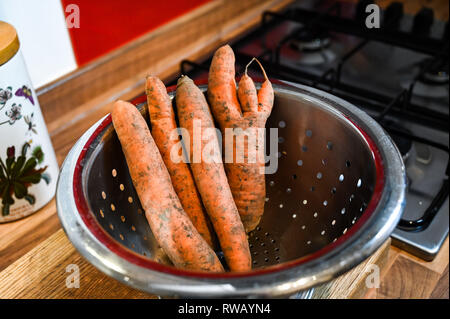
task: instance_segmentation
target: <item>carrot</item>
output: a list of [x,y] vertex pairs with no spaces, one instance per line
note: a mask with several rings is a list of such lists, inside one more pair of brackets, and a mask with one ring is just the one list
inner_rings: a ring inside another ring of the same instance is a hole
[[[223,134],[227,128],[240,128],[244,130],[251,128],[264,128],[267,119],[270,114],[273,105],[274,95],[272,86],[258,60],[254,59],[248,64],[240,81],[237,94],[239,102],[236,98],[235,69],[234,65],[235,59],[233,51],[228,44],[218,49],[215,53],[211,63],[208,81],[208,100],[215,118],[218,122]],[[249,161],[250,157],[248,144],[239,145],[233,140],[233,163],[225,163],[226,171],[231,190],[243,223],[247,232],[253,230],[259,223],[264,211],[265,197],[265,176],[261,172],[264,168],[264,148],[260,146],[256,151],[256,161]],[[263,71],[265,79],[258,93],[253,81],[247,74],[247,68],[253,61],[257,61]],[[237,163],[235,156],[239,151],[243,153],[243,163]]]
[[138,195],[151,229],[156,239],[165,252],[176,267],[192,270],[216,272],[222,272],[223,268],[217,256],[207,243],[198,232],[183,209],[170,180],[170,176],[164,164],[160,154],[144,119],[135,106],[127,102],[117,101],[114,105],[112,113],[113,124],[123,149],[133,183]]
[[171,158],[171,151],[180,140],[177,133],[176,139],[170,139],[170,134],[177,128],[175,120],[175,116],[170,98],[162,81],[158,77],[148,76],[146,80],[146,92],[151,124],[151,133],[164,161],[170,175],[173,186],[185,211],[198,231],[206,241],[213,249],[217,246],[211,224],[207,216],[190,170],[188,165],[184,162],[175,163]]
[[[206,209],[217,235],[228,266],[233,271],[246,271],[251,269],[251,257],[247,237],[230,189],[221,158],[217,161],[207,160],[202,157],[200,161],[195,161],[194,146],[194,139],[198,139],[201,143],[199,151],[203,153],[207,144],[220,152],[217,134],[206,134],[207,130],[215,129],[213,119],[204,95],[191,79],[185,76],[178,80],[176,94],[177,109],[180,126],[186,129],[190,135],[189,153],[191,160],[191,167],[195,181]],[[194,136],[194,126],[198,123],[202,136]]]

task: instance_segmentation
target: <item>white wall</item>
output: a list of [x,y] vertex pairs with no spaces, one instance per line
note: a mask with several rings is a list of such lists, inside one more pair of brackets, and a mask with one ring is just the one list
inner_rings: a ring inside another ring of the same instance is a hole
[[59,0],[0,0],[0,20],[5,21],[13,25],[16,29],[18,33],[22,51],[34,88],[40,87],[77,68],[68,31],[65,22],[64,11]]

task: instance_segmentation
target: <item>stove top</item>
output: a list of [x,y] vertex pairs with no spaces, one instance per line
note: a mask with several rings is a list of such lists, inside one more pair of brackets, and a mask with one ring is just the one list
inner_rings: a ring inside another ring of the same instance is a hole
[[[347,2],[323,1],[301,1],[294,3],[282,12],[264,12],[261,26],[238,39],[232,45],[236,56],[237,72],[242,73],[247,62],[255,56],[263,63],[267,73],[273,78],[316,87],[345,99],[364,110],[381,124],[392,137],[401,152],[405,163],[408,181],[407,204],[401,221],[392,236],[394,244],[426,260],[432,260],[448,235],[449,227],[448,163],[449,159],[449,109],[448,22],[434,20],[431,9],[423,9],[414,16],[404,15],[402,3],[394,2],[385,10],[381,12],[381,29],[369,29],[364,25],[365,6],[372,1],[361,1],[355,5]],[[196,79],[206,79],[211,57],[202,62],[186,61],[181,62],[181,73]]]

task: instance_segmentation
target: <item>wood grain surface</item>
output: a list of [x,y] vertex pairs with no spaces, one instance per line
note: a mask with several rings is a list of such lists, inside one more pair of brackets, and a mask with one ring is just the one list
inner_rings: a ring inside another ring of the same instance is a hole
[[[112,103],[117,99],[129,99],[143,92],[143,76],[151,72],[165,80],[177,73],[179,61],[186,58],[195,59],[207,55],[219,45],[226,42],[258,23],[262,11],[266,9],[279,9],[291,1],[255,1],[219,0],[200,8],[164,27],[148,34],[134,42],[39,90],[39,98],[58,159],[60,165],[71,147],[86,129],[111,110]],[[105,290],[111,298],[149,298],[153,297],[131,289],[100,273],[82,258],[68,241],[61,229],[54,200],[37,213],[21,220],[0,225],[0,297],[33,297],[50,298],[58,296],[65,298],[102,298]],[[361,277],[336,285],[337,291],[325,286],[315,292],[317,297],[337,298],[347,296],[345,291],[354,291],[353,297],[378,298],[449,298],[448,270],[449,258],[449,238],[434,261],[426,262],[391,246],[387,255],[379,254],[380,261],[384,266],[380,288],[363,289]],[[81,290],[64,290],[66,274],[64,264],[70,261],[79,264],[80,272],[90,274],[81,278]],[[58,288],[45,286],[49,281],[59,284]],[[352,272],[361,275],[364,268]],[[169,40],[170,36],[176,36],[176,41]],[[100,290],[88,287],[101,286]]]
[[[0,273],[0,298],[37,298],[41,299],[48,298],[91,298],[95,299],[104,298],[146,298],[153,299],[158,297],[131,288],[107,276],[98,270],[81,257],[67,238],[64,232],[60,229],[46,240]],[[380,249],[364,262],[357,267],[328,284],[318,287],[314,291],[313,298],[360,298],[364,296],[367,290],[365,279],[370,272],[374,264],[382,269],[386,263],[390,245],[389,239]],[[73,264],[79,268],[79,287],[71,287],[73,283],[70,276],[73,272]]]

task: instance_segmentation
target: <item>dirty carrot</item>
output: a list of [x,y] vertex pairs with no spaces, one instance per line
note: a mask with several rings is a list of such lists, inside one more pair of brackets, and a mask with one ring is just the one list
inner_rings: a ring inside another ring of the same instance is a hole
[[[177,109],[180,126],[188,131],[191,137],[189,146],[190,164],[195,181],[206,209],[217,235],[221,247],[230,270],[235,271],[246,271],[251,269],[251,257],[247,237],[230,189],[220,155],[220,148],[211,114],[204,95],[191,79],[185,76],[178,80],[176,94]],[[219,158],[212,156],[208,158],[206,150],[207,146],[213,155],[219,153]],[[198,139],[200,147],[195,146],[194,139]],[[195,137],[194,132],[202,135]],[[200,161],[194,158],[200,155]],[[201,154],[196,154],[199,150]]]
[[187,163],[182,161],[176,162],[171,157],[171,151],[175,149],[180,140],[175,120],[175,115],[172,107],[172,103],[165,86],[159,78],[152,76],[148,76],[146,80],[146,91],[150,117],[151,127],[151,133],[156,144],[162,156],[164,162],[170,175],[173,186],[185,211],[191,220],[197,230],[213,249],[217,246],[216,239],[212,229],[212,226],[207,216],[202,203],[191,172]]
[[134,105],[123,101],[116,101],[113,107],[112,116],[113,124],[122,147],[133,183],[145,212],[146,218],[155,237],[161,247],[176,267],[192,270],[215,272],[222,272],[223,268],[217,256],[207,243],[195,228],[182,206],[172,185],[170,177],[148,127],[143,117]]
[[[208,101],[215,118],[218,122],[223,134],[226,135],[226,129],[231,128],[235,130],[239,128],[246,131],[250,128],[264,128],[267,119],[270,114],[273,105],[274,95],[272,86],[264,70],[258,60],[254,59],[246,66],[245,73],[239,83],[238,95],[239,101],[236,100],[235,69],[235,59],[233,51],[228,44],[218,49],[215,53],[211,63],[208,81]],[[231,190],[245,228],[247,232],[253,230],[259,223],[264,211],[265,195],[264,154],[263,141],[258,140],[255,147],[256,160],[251,160],[248,142],[237,144],[237,139],[233,143],[233,163],[225,163],[226,172]],[[265,80],[258,92],[253,81],[247,74],[248,67],[254,60],[259,64],[263,72]],[[239,151],[244,154],[242,163],[236,160],[236,155]],[[249,131],[258,136],[257,130]],[[234,135],[239,136],[239,132]]]

